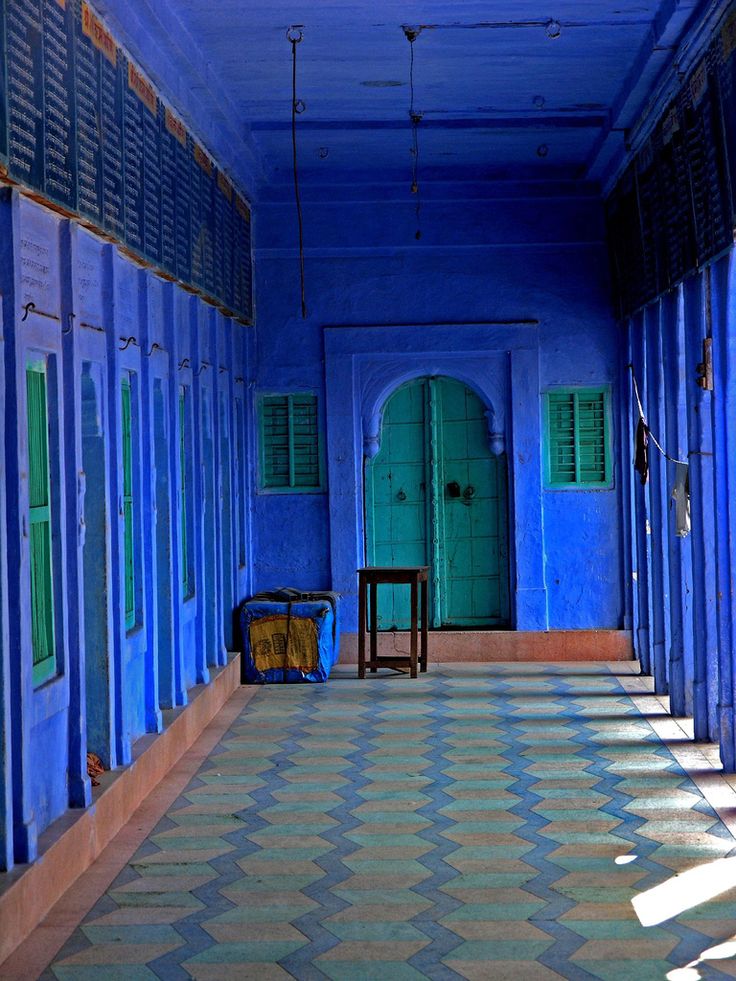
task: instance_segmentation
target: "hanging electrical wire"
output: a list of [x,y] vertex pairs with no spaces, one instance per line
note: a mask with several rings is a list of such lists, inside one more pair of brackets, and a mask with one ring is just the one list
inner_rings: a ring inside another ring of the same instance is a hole
[[[640,395],[633,363],[627,365],[631,374],[633,388],[639,416],[638,425],[641,429],[645,437],[647,442],[650,440],[663,457],[674,464],[687,465],[687,461],[680,460],[669,455],[661,445],[652,432],[647,422]],[[641,483],[645,483],[644,478]],[[644,444],[646,448],[646,441]]]
[[412,28],[404,25],[403,30],[410,45],[410,59],[409,74],[410,96],[409,116],[412,128],[412,145],[410,151],[412,158],[412,177],[411,190],[415,197],[415,212],[417,227],[415,234],[416,240],[421,238],[420,220],[421,206],[421,200],[418,177],[419,169],[419,149],[418,128],[423,114],[416,111],[414,105],[415,92],[414,85],[414,43],[422,28]]
[[305,292],[304,251],[303,240],[303,219],[299,186],[296,127],[296,117],[306,108],[303,102],[296,97],[297,74],[297,45],[303,40],[303,32],[300,26],[292,26],[287,31],[286,35],[291,45],[292,51],[292,101],[291,124],[294,188],[298,227],[301,315],[304,320],[307,316]]

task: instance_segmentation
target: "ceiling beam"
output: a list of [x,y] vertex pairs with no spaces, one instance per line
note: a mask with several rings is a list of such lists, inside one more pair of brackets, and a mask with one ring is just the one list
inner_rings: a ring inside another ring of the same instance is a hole
[[[571,114],[472,117],[468,118],[431,118],[423,117],[419,125],[421,130],[434,129],[458,130],[463,129],[524,129],[531,130],[600,128],[609,124],[609,115],[605,113],[582,115]],[[404,119],[362,120],[309,120],[300,118],[297,125],[298,130],[315,131],[406,130],[411,126],[408,116]],[[252,132],[281,131],[291,130],[291,122],[284,120],[254,121],[249,128]]]

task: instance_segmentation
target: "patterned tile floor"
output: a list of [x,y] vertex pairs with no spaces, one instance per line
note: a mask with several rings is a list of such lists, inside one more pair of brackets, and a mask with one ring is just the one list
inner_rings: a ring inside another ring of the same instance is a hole
[[736,976],[736,841],[611,672],[601,665],[437,665],[417,681],[393,674],[356,681],[354,668],[339,669],[326,686],[266,686],[255,695],[185,790],[41,976],[62,981],[164,979],[451,979],[666,979],[678,981]]

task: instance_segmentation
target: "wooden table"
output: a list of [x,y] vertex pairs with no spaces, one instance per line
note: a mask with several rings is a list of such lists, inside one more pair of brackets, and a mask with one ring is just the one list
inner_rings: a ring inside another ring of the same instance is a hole
[[[428,631],[428,566],[416,567],[366,567],[358,569],[359,589],[358,666],[359,679],[364,679],[367,666],[374,674],[380,666],[396,668],[409,664],[411,677],[416,679],[418,660],[422,671],[427,671]],[[377,589],[379,584],[409,584],[411,591],[411,637],[410,654],[377,655]],[[370,659],[366,661],[365,648],[367,593],[370,588]],[[418,595],[421,587],[421,655],[418,659]]]

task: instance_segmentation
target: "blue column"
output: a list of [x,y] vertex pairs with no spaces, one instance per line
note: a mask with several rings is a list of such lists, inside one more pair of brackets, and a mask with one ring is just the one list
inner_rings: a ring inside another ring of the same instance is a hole
[[85,666],[83,549],[84,545],[84,504],[85,478],[82,462],[81,431],[81,368],[75,320],[72,275],[73,252],[70,222],[63,222],[61,226],[60,248],[61,266],[61,329],[63,350],[61,383],[64,397],[64,430],[62,440],[63,471],[68,505],[65,510],[67,549],[67,578],[66,603],[69,645],[68,681],[69,687],[69,804],[73,807],[85,807],[91,802],[91,784],[86,765],[87,743]]
[[205,312],[200,301],[193,298],[191,305],[192,354],[193,410],[192,426],[195,458],[193,489],[194,495],[193,507],[195,518],[194,523],[197,612],[197,647],[195,658],[197,684],[210,682],[208,663],[212,656],[209,649],[213,632],[208,629],[213,614],[207,603],[214,601],[214,597],[208,596],[206,549],[212,547],[212,542],[205,542],[204,517],[207,478],[205,471],[205,458],[206,454],[204,422],[209,423],[211,439],[211,403],[203,376],[208,369],[204,364],[208,350],[207,338],[203,337]]
[[696,364],[703,359],[703,339],[710,335],[709,272],[707,271],[684,282],[686,358],[686,387],[688,402],[688,435],[692,513],[694,678],[694,723],[696,739],[718,740],[718,641],[716,607],[717,582],[715,545],[716,537],[714,511],[716,502],[713,465],[712,394],[696,384]]
[[729,254],[712,267],[712,321],[714,381],[713,418],[714,449],[716,546],[718,588],[716,596],[719,666],[718,722],[721,760],[726,771],[733,772],[736,768],[736,749],[734,727],[734,606],[733,593],[736,568],[736,497],[736,310],[733,253]]
[[[669,532],[668,509],[669,494],[667,490],[671,468],[673,476],[674,470],[650,440],[649,449],[649,489],[651,577],[652,599],[651,607],[652,617],[650,624],[651,632],[652,670],[655,692],[662,695],[668,692],[669,613],[669,573],[668,552]],[[644,316],[646,355],[646,374],[644,385],[647,396],[647,421],[654,436],[666,452],[662,366],[660,303],[653,303],[646,309]]]
[[[633,478],[634,488],[632,521],[634,532],[637,617],[635,647],[643,674],[653,674],[654,664],[652,645],[652,594],[651,571],[651,522],[649,508],[649,484],[643,485],[637,472]],[[646,370],[645,347],[643,341],[643,315],[639,314],[630,323],[629,329],[630,335],[629,343],[630,355],[645,415],[647,411]],[[633,417],[635,431],[638,418],[638,410],[632,385],[631,396],[635,406]]]
[[[164,345],[168,353],[169,365],[167,380],[167,411],[171,421],[168,448],[171,524],[171,563],[170,568],[172,605],[171,706],[181,706],[187,703],[185,676],[185,644],[183,638],[182,556],[180,512],[181,504],[177,490],[179,483],[179,415],[178,408],[179,386],[185,374],[191,375],[191,369],[182,364],[183,357],[181,339],[188,325],[184,324],[179,329],[178,316],[183,306],[191,302],[171,285],[166,285],[164,293]],[[167,705],[167,699],[162,704]]]
[[141,271],[138,275],[139,286],[138,303],[138,332],[140,347],[140,395],[141,417],[140,429],[142,550],[141,565],[144,577],[143,590],[143,606],[144,612],[143,691],[146,732],[159,732],[162,728],[162,718],[159,703],[157,652],[158,620],[156,529],[156,464],[154,452],[153,413],[153,385],[151,367],[153,332],[149,324],[150,312],[149,294],[155,285],[151,283],[150,274]]
[[[673,533],[670,518],[670,532],[667,537],[669,561],[670,586],[669,590],[670,612],[669,680],[670,710],[674,716],[692,716],[693,656],[692,604],[692,567],[690,538],[681,538]],[[669,454],[681,460],[687,460],[687,420],[685,396],[685,371],[684,348],[681,337],[682,329],[682,293],[679,289],[666,295],[661,301],[662,363],[665,388],[665,421],[664,436]]]
[[[13,862],[13,842],[12,823],[13,803],[11,791],[12,782],[11,727],[10,702],[10,650],[8,630],[8,578],[6,528],[9,518],[6,508],[5,491],[7,478],[5,460],[5,431],[8,426],[7,422],[5,426],[0,427],[0,871],[11,869]],[[0,405],[7,421],[5,396],[5,349],[3,325],[5,310],[0,305]],[[6,210],[0,202],[0,228]]]
[[[544,520],[542,501],[542,439],[538,347],[531,349],[514,350],[511,355],[511,410],[512,444],[509,460],[513,475],[513,525],[515,540],[515,564],[516,578],[515,605],[517,630],[547,630],[549,625],[545,573],[545,553]],[[534,406],[538,407],[536,412],[530,409]]]

